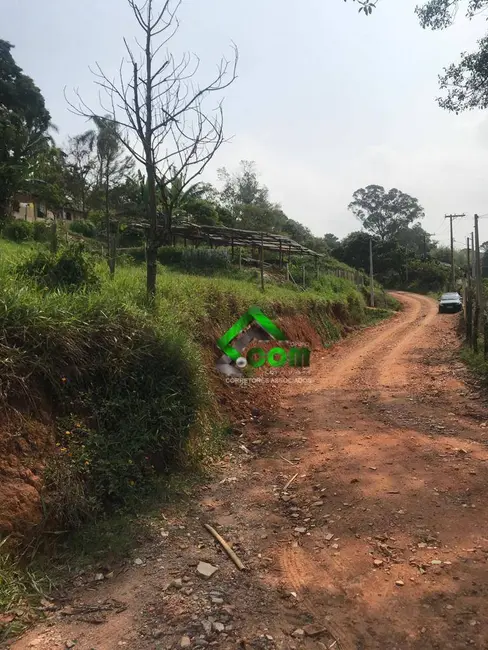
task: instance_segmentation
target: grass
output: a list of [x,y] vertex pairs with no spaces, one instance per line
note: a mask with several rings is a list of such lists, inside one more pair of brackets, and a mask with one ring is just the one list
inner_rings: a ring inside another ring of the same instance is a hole
[[[44,472],[44,516],[40,526],[22,532],[31,556],[41,535],[62,530],[72,531],[66,545],[58,543],[56,561],[66,567],[77,566],[104,551],[117,558],[132,548],[139,534],[141,518],[132,526],[133,513],[153,502],[183,494],[221,452],[225,423],[219,415],[212,386],[215,341],[252,305],[258,304],[269,317],[307,315],[326,345],[340,336],[342,327],[368,325],[391,313],[383,309],[367,310],[364,296],[352,283],[334,276],[324,276],[306,291],[269,282],[263,294],[254,275],[246,272],[234,279],[227,273],[213,277],[184,273],[160,265],[156,301],[149,307],[146,302],[144,266],[122,263],[111,280],[105,261],[93,259],[100,286],[69,291],[44,287],[15,271],[43,247],[33,243],[15,244],[0,239],[0,373],[9,391],[0,394],[0,409],[16,420],[15,439],[5,435],[0,442],[0,454],[15,453],[15,440],[22,439],[27,464],[39,460],[24,421],[46,420],[55,430],[57,446],[52,448]],[[50,584],[19,563],[4,548],[0,550],[0,610],[8,612],[23,606],[22,602],[37,598]],[[6,624],[15,633],[23,625],[21,616]]]

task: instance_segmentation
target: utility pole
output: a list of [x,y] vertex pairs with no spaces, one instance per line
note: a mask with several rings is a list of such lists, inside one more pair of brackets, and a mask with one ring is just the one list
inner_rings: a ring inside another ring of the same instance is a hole
[[482,284],[481,259],[479,241],[479,232],[478,223],[479,217],[476,213],[474,216],[475,231],[475,259],[476,277],[477,297],[479,304],[481,313],[483,313],[482,310],[483,297]]
[[472,277],[475,278],[476,276],[475,267],[476,259],[475,261],[474,248],[474,232],[472,232],[471,235],[471,242],[472,262]]
[[453,219],[465,217],[465,214],[452,214],[450,215],[445,215],[445,218],[448,218],[450,221],[450,234],[451,256],[451,279],[452,287],[451,287],[454,292],[455,288],[455,275],[454,252],[454,247],[453,224]]
[[483,306],[481,267],[479,244],[478,215],[474,214],[474,243],[475,245],[474,252],[476,275],[476,296],[473,327],[473,348],[476,354],[478,351],[478,334],[480,330],[480,324],[483,329]]
[[371,307],[375,307],[374,285],[373,259],[373,249],[372,240],[370,237],[370,299]]

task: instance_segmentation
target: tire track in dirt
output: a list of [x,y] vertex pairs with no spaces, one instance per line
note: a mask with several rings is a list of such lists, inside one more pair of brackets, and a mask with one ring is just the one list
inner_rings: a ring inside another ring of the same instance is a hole
[[397,322],[393,324],[389,322],[381,326],[376,330],[371,330],[363,333],[354,343],[351,350],[347,350],[349,341],[345,342],[346,352],[345,358],[342,354],[332,368],[328,367],[320,383],[320,388],[330,387],[343,388],[351,387],[351,383],[355,376],[361,373],[364,368],[381,363],[384,351],[393,345],[397,345],[407,333],[411,331],[412,326],[422,318],[422,312],[427,305],[416,297],[409,296],[403,299],[405,311],[399,314]]
[[[408,375],[408,364],[402,358],[412,347],[414,342],[420,340],[426,329],[430,327],[438,312],[436,304],[430,299],[422,296],[416,296],[412,299],[419,301],[421,308],[420,319],[413,321],[411,330],[404,336],[400,339],[386,357],[383,357],[378,365],[380,369],[378,383],[384,393],[385,388],[393,388],[397,389],[403,386],[407,386],[409,382]],[[396,294],[396,298],[402,296],[402,294]],[[403,297],[404,300],[409,298]]]
[[[430,609],[440,589],[442,602],[455,602],[456,583],[450,584],[446,571],[438,570],[435,578],[430,574],[419,587],[417,564],[410,566],[403,556],[415,555],[420,531],[433,531],[443,542],[449,565],[469,547],[488,539],[488,525],[481,531],[475,514],[456,530],[456,516],[466,488],[450,483],[445,450],[457,448],[459,438],[427,437],[415,422],[427,417],[443,425],[446,415],[456,417],[454,404],[446,408],[453,390],[467,391],[461,382],[434,383],[437,393],[444,392],[435,405],[422,403],[422,397],[432,386],[432,378],[423,365],[424,354],[443,349],[442,333],[453,332],[456,320],[437,320],[437,304],[427,297],[408,294],[396,294],[405,307],[396,323],[387,323],[339,346],[332,364],[325,362],[316,371],[320,378],[318,388],[301,401],[312,416],[308,436],[308,453],[302,454],[301,470],[302,482],[296,485],[296,499],[310,517],[307,504],[313,503],[315,486],[334,476],[336,483],[327,483],[324,498],[335,522],[322,524],[324,532],[333,531],[337,545],[323,545],[320,531],[311,533],[315,539],[304,538],[275,550],[285,579],[303,599],[303,606],[318,620],[331,613],[333,624],[326,624],[342,647],[348,650],[378,650],[386,647],[421,650],[442,648],[488,647],[488,630],[483,638],[471,639],[458,627],[453,629],[437,614],[430,622]],[[485,475],[488,456],[483,445],[472,450],[481,463],[479,470]],[[408,431],[391,418],[412,416],[412,426]],[[359,489],[365,505],[345,512],[358,493]],[[392,396],[395,402],[392,415],[383,416],[384,404],[388,405]],[[359,472],[362,488],[351,489],[350,485]],[[379,396],[379,404],[364,399],[365,392]],[[407,577],[415,586],[415,595],[405,586]],[[478,617],[486,607],[482,598],[476,611]],[[426,564],[439,553],[433,545]],[[463,607],[474,607],[471,594]],[[344,595],[342,606],[335,602],[338,594]],[[372,557],[382,558],[377,567],[372,565]],[[385,623],[385,630],[378,626],[378,615]],[[411,390],[421,399],[412,401]],[[468,571],[463,579],[469,582],[471,576]]]

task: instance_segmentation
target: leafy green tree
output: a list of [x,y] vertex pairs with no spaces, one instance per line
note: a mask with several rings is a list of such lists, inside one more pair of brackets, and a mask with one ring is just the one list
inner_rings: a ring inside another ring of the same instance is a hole
[[[376,0],[351,0],[361,6],[359,6],[359,10],[360,14],[362,12],[366,15],[370,15],[375,7],[376,7]],[[348,0],[343,0],[346,1]]]
[[383,241],[394,238],[399,232],[424,216],[424,211],[417,199],[394,188],[386,192],[382,186],[376,185],[370,185],[365,188],[359,189],[353,194],[353,200],[348,207],[359,220],[367,231],[377,236]]
[[[478,49],[470,53],[463,53],[459,62],[449,66],[440,77],[440,83],[441,89],[446,91],[445,95],[438,99],[439,105],[448,110],[458,112],[470,109],[479,108],[484,109],[488,107],[488,35],[478,41]],[[430,0],[416,9],[422,28],[430,28],[434,30],[444,29],[452,25],[461,6],[465,6],[465,15],[470,19],[479,16],[486,20],[485,15],[488,5],[488,0],[468,0],[464,4],[459,0]]]
[[419,257],[426,256],[433,247],[433,245],[430,234],[425,231],[419,223],[416,223],[409,227],[403,228],[398,231],[395,238],[401,246],[407,248],[410,252]]
[[0,39],[0,221],[10,212],[9,207],[12,196],[28,173],[30,163],[37,154],[46,144],[47,134],[50,123],[50,115],[45,106],[45,102],[40,90],[15,62],[11,52],[13,45],[6,41]]
[[62,150],[53,145],[51,146],[45,146],[36,156],[29,166],[29,176],[23,182],[22,187],[33,194],[45,204],[47,208],[53,211],[56,218],[59,218],[67,202],[67,194],[66,171],[65,155]]
[[98,164],[97,169],[97,187],[99,199],[104,208],[107,245],[107,257],[111,276],[115,273],[116,255],[116,243],[118,231],[118,225],[114,220],[114,215],[112,214],[111,195],[112,190],[122,183],[124,179],[132,173],[135,165],[133,160],[130,156],[124,155],[124,149],[120,137],[120,127],[107,116],[103,118],[92,117],[97,129],[95,139]]
[[75,206],[80,208],[85,218],[88,208],[88,204],[90,196],[90,192],[94,185],[96,180],[94,173],[97,166],[97,162],[95,150],[96,138],[96,134],[92,129],[73,137],[69,138],[66,154],[66,183],[71,202]]
[[324,235],[323,239],[328,251],[331,251],[335,249],[340,245],[340,241],[338,237],[331,233],[328,233]]

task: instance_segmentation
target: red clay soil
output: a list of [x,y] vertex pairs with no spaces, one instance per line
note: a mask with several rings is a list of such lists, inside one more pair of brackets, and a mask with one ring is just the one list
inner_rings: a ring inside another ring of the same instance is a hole
[[[47,621],[10,646],[14,649],[58,650],[76,642],[75,650],[136,650],[213,647],[226,649],[433,650],[488,648],[488,520],[485,510],[488,494],[488,408],[457,358],[456,316],[438,315],[435,302],[426,297],[397,294],[405,309],[393,318],[312,356],[311,384],[292,384],[282,391],[279,413],[273,422],[249,411],[242,425],[243,434],[217,468],[215,480],[199,489],[187,506],[165,509],[158,524],[157,539],[140,548],[127,564],[101,580],[113,567],[97,567],[76,578],[74,590],[54,601]],[[214,525],[242,559],[247,569],[240,573],[203,528],[202,521]],[[211,578],[204,580],[195,569],[201,560],[219,568]]]

